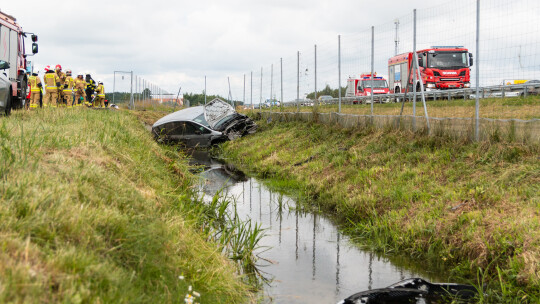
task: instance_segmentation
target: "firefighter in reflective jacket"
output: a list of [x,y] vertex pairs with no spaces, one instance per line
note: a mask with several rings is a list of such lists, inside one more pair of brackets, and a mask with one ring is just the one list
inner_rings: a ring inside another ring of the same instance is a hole
[[78,74],[77,78],[75,80],[75,103],[74,101],[75,106],[79,106],[79,107],[83,105],[83,103],[86,103],[85,94],[86,83],[84,79],[83,78],[83,74]]
[[37,73],[33,73],[32,75],[28,77],[28,82],[30,86],[30,106],[28,106],[32,109],[38,108],[40,104],[40,92],[42,85],[41,81]]
[[95,82],[89,73],[86,73],[86,78],[85,80],[87,85],[86,88],[86,92],[87,104],[88,106],[92,106],[92,93],[93,95],[96,88],[96,84]]
[[63,71],[62,73],[62,68],[60,64],[57,64],[55,68],[55,72],[58,77],[60,80],[60,85],[58,88],[58,95],[59,105],[64,106],[66,105],[65,102],[63,91],[63,88],[65,83],[66,77],[66,75]]
[[105,102],[104,104],[105,97],[105,93],[103,83],[102,81],[99,81],[99,83],[96,89],[97,96],[96,97],[94,100],[94,107],[105,107]]
[[60,80],[56,73],[52,70],[47,67],[46,72],[44,76],[44,80],[46,92],[43,102],[43,107],[56,107],[58,100],[58,88],[60,85]]
[[73,106],[73,94],[72,96],[74,85],[75,87],[75,81],[72,77],[72,74],[71,70],[67,70],[66,73],[66,77],[63,88],[63,93],[65,102],[69,108],[70,107]]

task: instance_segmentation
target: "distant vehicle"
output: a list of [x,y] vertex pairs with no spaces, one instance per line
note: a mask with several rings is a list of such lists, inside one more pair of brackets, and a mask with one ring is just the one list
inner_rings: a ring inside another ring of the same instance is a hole
[[4,70],[0,72],[0,108],[7,116],[11,109],[10,102],[11,104],[11,93],[12,87],[11,82],[8,78],[5,72],[6,69],[9,69],[9,63],[2,60],[0,60],[0,70]]
[[[26,57],[30,55],[25,53],[25,43],[24,39],[28,33],[25,33],[17,23],[15,18],[0,11],[0,51],[0,60],[7,62],[9,71],[6,74],[11,83],[11,100],[4,104],[0,104],[0,107],[4,108],[6,115],[10,113],[12,108],[22,108],[25,103],[27,92],[27,62]],[[37,42],[38,38],[35,34],[31,34],[32,42],[32,54],[36,54],[38,50]],[[6,101],[0,101],[1,103]]]
[[318,97],[318,100],[320,104],[326,104],[328,102],[332,101],[333,97],[329,95],[323,95]]
[[178,142],[183,144],[188,147],[206,147],[223,142],[229,139],[231,140],[255,132],[257,126],[250,118],[244,115],[237,113],[231,105],[217,98],[203,106],[191,107],[167,115],[158,120],[152,127],[152,133],[157,140],[163,142]]
[[[420,89],[420,81],[423,81],[425,90],[447,89],[470,88],[470,68],[473,64],[472,53],[469,53],[467,49],[461,46],[434,46],[430,48],[417,51],[418,60],[418,64],[420,68],[421,80],[417,80],[416,87],[418,92]],[[392,57],[388,60],[390,93],[403,93],[407,91],[412,91],[413,79],[413,74],[409,77],[409,73],[413,68],[413,53],[409,52]]]
[[305,99],[295,99],[294,102],[295,105],[298,104],[301,106],[313,106],[313,102],[312,100],[308,98],[303,98]]
[[[376,76],[376,73],[374,73],[373,82],[373,89],[372,86],[371,73],[366,73],[361,75],[360,79],[349,78],[347,82],[347,87],[345,97],[354,97],[371,96],[371,94],[377,95],[389,93],[389,88],[387,80],[380,76]],[[360,100],[354,100],[353,103],[358,103]]]
[[273,100],[267,99],[264,104],[264,106],[268,108],[271,107],[278,107],[280,106],[280,102],[278,100],[272,99]]

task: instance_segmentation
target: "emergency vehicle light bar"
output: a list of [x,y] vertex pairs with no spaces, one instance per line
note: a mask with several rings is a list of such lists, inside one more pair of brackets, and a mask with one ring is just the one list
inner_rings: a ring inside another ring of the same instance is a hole
[[448,48],[464,48],[464,46],[432,46],[431,48],[435,49]]

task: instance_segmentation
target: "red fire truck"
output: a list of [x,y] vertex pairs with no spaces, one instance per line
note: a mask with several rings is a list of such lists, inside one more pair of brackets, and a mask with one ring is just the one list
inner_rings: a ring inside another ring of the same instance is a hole
[[0,11],[0,59],[8,63],[10,68],[5,71],[11,83],[11,91],[12,93],[11,104],[5,105],[7,114],[11,108],[19,108],[23,107],[27,93],[27,63],[25,51],[25,38],[27,34],[31,34],[32,42],[32,54],[38,53],[37,36],[30,33],[25,33],[17,23],[15,18]]
[[[417,51],[418,64],[422,80],[425,90],[466,88],[470,88],[470,68],[473,64],[472,53],[469,53],[467,49],[461,46],[434,46],[430,48]],[[389,84],[391,93],[402,93],[406,91],[408,85],[408,91],[412,91],[413,79],[412,71],[413,53],[409,52],[395,56],[389,59],[388,63],[389,71]],[[418,92],[420,89],[420,80],[418,79],[416,84]]]
[[[345,97],[350,97],[371,96],[372,92],[374,95],[385,94],[389,94],[389,87],[387,81],[384,77],[376,76],[376,73],[374,73],[373,82],[373,90],[371,84],[371,73],[367,73],[361,75],[360,79],[349,78],[347,82],[347,87]],[[359,102],[356,99],[354,102],[355,103]]]

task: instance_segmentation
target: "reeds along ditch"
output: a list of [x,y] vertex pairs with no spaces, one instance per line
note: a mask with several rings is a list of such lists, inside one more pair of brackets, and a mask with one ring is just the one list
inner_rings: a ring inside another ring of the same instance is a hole
[[250,220],[241,220],[236,211],[234,197],[227,196],[223,191],[218,191],[209,201],[205,201],[202,196],[191,201],[190,205],[185,205],[185,212],[192,213],[197,220],[197,224],[210,242],[219,244],[222,254],[226,256],[237,264],[238,268],[239,274],[243,275],[244,281],[254,287],[258,288],[265,280],[259,271],[258,263],[259,255],[263,249],[259,244],[260,240],[264,237],[264,229],[262,229],[260,224],[254,223]]

